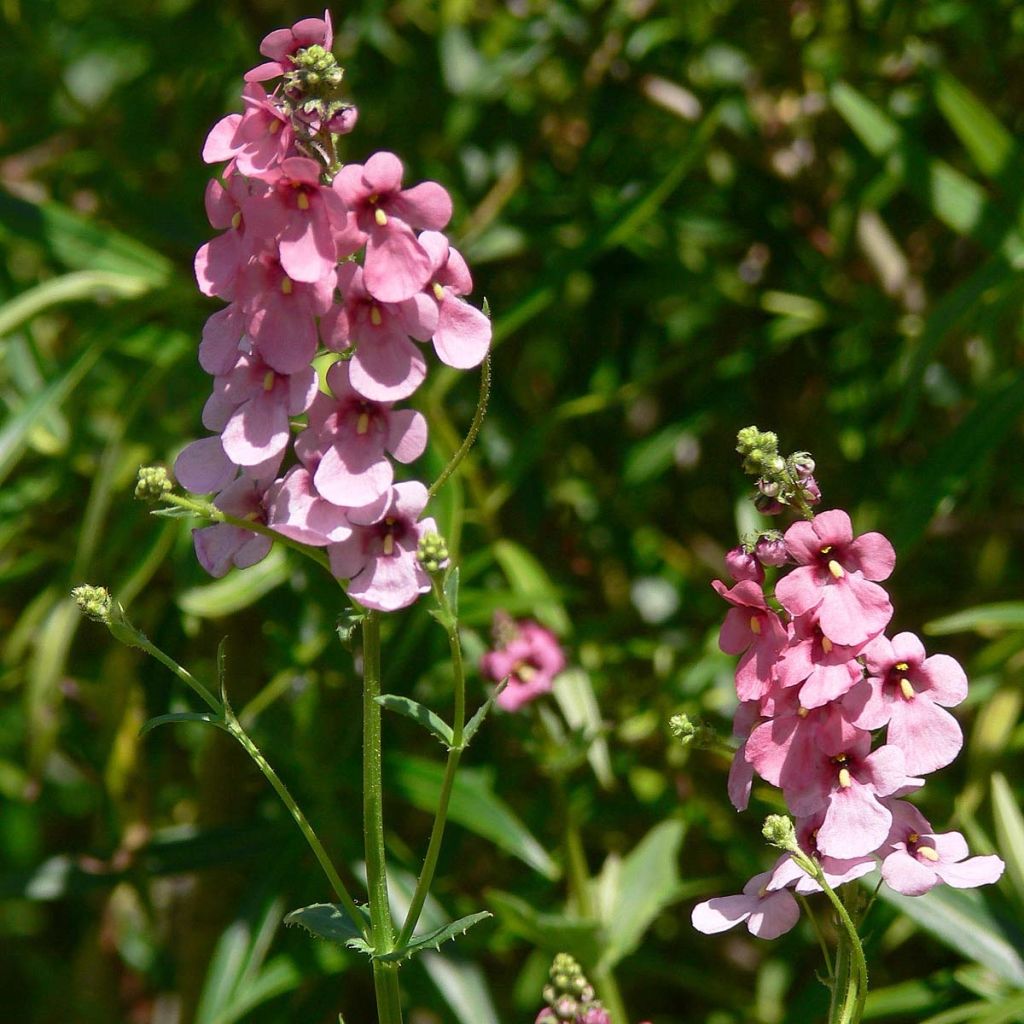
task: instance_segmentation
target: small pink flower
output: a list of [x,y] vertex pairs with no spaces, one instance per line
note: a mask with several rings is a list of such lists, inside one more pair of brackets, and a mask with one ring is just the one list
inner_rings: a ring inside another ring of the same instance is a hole
[[[876,868],[876,859],[871,853],[852,858],[830,857],[819,849],[817,841],[818,832],[824,819],[824,812],[796,820],[797,841],[802,850],[819,863],[830,887],[834,889],[843,884],[864,876]],[[792,886],[797,893],[804,895],[821,892],[821,886],[797,864],[788,853],[782,856],[773,868],[772,879],[773,887]]]
[[422,535],[438,531],[433,518],[419,519],[428,501],[427,488],[416,480],[395,485],[383,513],[376,507],[368,514],[362,509],[350,509],[347,516],[354,531],[349,539],[328,548],[332,572],[337,578],[349,580],[348,593],[366,607],[383,611],[392,611],[412,604],[419,594],[429,591],[431,582],[417,560],[417,546]]
[[216,163],[225,160],[233,161],[230,167],[252,177],[258,177],[277,166],[293,149],[294,131],[287,115],[265,91],[255,82],[246,85],[242,94],[245,110],[243,114],[232,114],[222,119],[211,129],[203,149],[203,160],[208,163]]
[[910,774],[929,773],[949,764],[955,759],[963,744],[962,732],[956,719],[943,709],[961,703],[967,695],[967,678],[961,666],[953,658],[941,654],[926,658],[924,646],[914,633],[903,632],[892,638],[878,637],[864,650],[869,677],[850,692],[844,703],[853,721],[862,728],[875,729],[888,725],[886,741],[903,749]]
[[863,671],[856,659],[865,645],[847,646],[835,644],[823,633],[815,612],[795,619],[791,624],[789,644],[780,656],[776,670],[778,682],[784,688],[801,685],[800,704],[808,709],[822,706],[846,694],[863,676]]
[[278,29],[265,36],[260,46],[260,53],[272,59],[249,70],[244,77],[247,82],[265,81],[284,74],[295,66],[291,58],[296,52],[314,45],[319,45],[329,52],[333,45],[333,31],[330,12],[325,10],[323,18],[308,18],[300,20],[288,29]]
[[868,533],[854,539],[850,518],[845,511],[836,509],[818,514],[813,521],[794,523],[785,534],[786,548],[798,566],[776,583],[775,596],[791,615],[799,616],[818,609],[821,629],[834,643],[849,646],[860,644],[883,630],[893,614],[887,593],[875,582],[888,578],[895,564],[895,553],[889,541],[879,533]]
[[382,302],[400,302],[420,292],[429,280],[433,269],[430,256],[416,238],[413,229],[442,230],[451,218],[451,201],[446,191],[436,182],[425,182],[404,191],[401,186],[403,167],[397,156],[387,151],[371,155],[365,165],[347,164],[335,176],[333,186],[349,211],[348,226],[337,238],[341,253],[354,252],[365,242],[366,248],[364,267],[366,287],[370,294]]
[[715,579],[712,584],[717,593],[734,606],[726,615],[719,636],[719,646],[724,653],[742,655],[736,671],[736,690],[741,701],[756,700],[768,693],[774,682],[774,668],[779,656],[787,641],[787,632],[776,614],[768,608],[760,585],[752,580],[742,580],[731,589]]
[[882,877],[891,888],[905,895],[916,896],[926,893],[941,881],[956,888],[972,888],[994,882],[1002,875],[1006,864],[995,855],[970,857],[966,841],[959,832],[936,834],[924,816],[913,806],[903,801],[891,801],[892,827],[883,852]]
[[[218,523],[208,527],[193,530],[193,541],[198,561],[209,574],[216,578],[224,577],[232,566],[243,569],[258,563],[269,553],[273,541],[264,535],[226,523]],[[262,524],[266,523],[265,499],[269,484],[268,478],[243,473],[214,499],[214,504],[224,512],[240,519],[249,519]]]
[[211,315],[207,320],[202,332],[202,339],[199,349],[199,361],[202,368],[208,373],[214,376],[226,374],[234,367],[240,354],[240,348],[245,332],[245,315],[237,304],[232,304]]
[[697,905],[692,911],[691,920],[696,929],[706,934],[720,933],[745,921],[750,933],[760,938],[769,939],[776,938],[792,929],[800,918],[799,906],[788,888],[771,888],[773,882],[771,872],[763,872],[750,879],[743,888],[742,894],[715,898]]
[[504,634],[500,646],[484,654],[480,663],[481,674],[495,683],[507,678],[508,683],[496,700],[505,711],[515,712],[525,704],[550,691],[554,679],[565,667],[566,659],[558,640],[551,631],[531,620],[513,623],[496,616],[496,634]]
[[308,470],[301,466],[294,466],[283,479],[275,482],[268,492],[265,503],[267,510],[267,525],[284,536],[312,546],[323,546],[348,540],[352,533],[345,509],[326,501],[317,491]]
[[747,757],[746,750],[747,739],[752,731],[761,721],[759,701],[751,700],[740,704],[735,714],[733,724],[733,735],[742,741],[733,756],[728,777],[727,790],[731,802],[739,812],[747,808],[752,787],[754,767]]

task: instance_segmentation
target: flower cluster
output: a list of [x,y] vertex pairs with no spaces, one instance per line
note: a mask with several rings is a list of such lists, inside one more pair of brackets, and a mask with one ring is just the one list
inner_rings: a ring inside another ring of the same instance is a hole
[[495,617],[493,631],[495,647],[481,657],[480,672],[493,682],[508,681],[497,697],[498,706],[513,713],[526,704],[551,690],[554,678],[565,669],[566,659],[558,640],[551,631],[532,620],[514,621],[506,614],[498,613]]
[[[212,433],[183,451],[174,468],[180,483],[197,494],[215,494],[214,504],[235,519],[251,519],[298,542],[326,548],[334,575],[350,581],[349,593],[367,607],[389,611],[409,604],[430,585],[415,556],[420,536],[435,529],[431,520],[421,520],[428,496],[423,483],[396,483],[393,462],[410,463],[425,451],[428,427],[421,413],[394,404],[410,397],[426,377],[427,362],[419,342],[431,341],[441,362],[463,369],[483,361],[491,339],[489,319],[462,298],[473,289],[468,265],[442,232],[453,213],[449,194],[435,181],[404,188],[402,163],[395,154],[378,151],[361,164],[340,164],[338,142],[356,126],[356,110],[339,96],[343,73],[333,56],[330,15],[268,34],[260,49],[269,60],[246,74],[242,113],[227,115],[211,129],[202,154],[207,163],[228,162],[205,192],[210,225],[223,232],[199,249],[194,265],[200,290],[229,304],[208,319],[199,350],[200,365],[215,378],[202,422]],[[195,531],[196,556],[214,577],[253,564],[268,554],[269,537],[227,522]],[[271,94],[260,83],[279,78]]]
[[572,956],[560,952],[555,957],[549,973],[550,981],[544,988],[543,995],[546,1004],[537,1017],[534,1024],[610,1024],[610,1016],[601,1003],[579,964]]
[[[849,515],[839,508],[814,515],[803,501],[805,519],[790,526],[781,537],[782,552],[772,537],[765,558],[756,540],[731,551],[726,559],[734,585],[712,584],[730,606],[718,637],[722,651],[740,656],[735,677],[739,705],[733,731],[740,742],[729,776],[729,797],[738,810],[746,809],[754,775],[779,788],[795,820],[798,846],[819,863],[831,888],[866,874],[880,864],[883,881],[905,895],[922,895],[940,881],[961,888],[994,882],[1004,868],[998,856],[969,857],[960,833],[937,833],[917,808],[902,798],[924,784],[923,776],[952,763],[963,745],[962,729],[947,709],[962,703],[967,693],[967,676],[953,657],[928,654],[917,636],[905,631],[888,638],[884,632],[894,612],[882,583],[893,571],[896,557],[891,543],[876,531],[855,537]],[[819,886],[786,853],[770,871],[749,880],[741,895],[713,899],[694,908],[693,923],[701,932],[717,932],[745,920],[751,933],[769,939],[791,929],[800,914],[792,894],[819,891]],[[765,591],[765,565],[789,569],[775,581],[773,595]]]

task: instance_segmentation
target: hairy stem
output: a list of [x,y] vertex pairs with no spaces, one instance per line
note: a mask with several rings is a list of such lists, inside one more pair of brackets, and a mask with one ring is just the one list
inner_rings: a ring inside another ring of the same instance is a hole
[[439,476],[429,488],[428,495],[432,498],[452,475],[471,449],[478,435],[486,413],[491,387],[491,358],[489,353],[481,365],[481,376],[478,400],[474,416],[469,429],[461,445]]

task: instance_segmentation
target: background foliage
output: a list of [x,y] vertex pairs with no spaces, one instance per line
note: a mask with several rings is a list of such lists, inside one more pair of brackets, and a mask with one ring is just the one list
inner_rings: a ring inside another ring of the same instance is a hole
[[[456,234],[495,313],[495,389],[480,445],[467,469],[442,492],[438,513],[463,562],[463,610],[470,652],[482,651],[494,608],[535,615],[561,632],[577,667],[562,702],[582,723],[591,691],[607,728],[587,762],[588,725],[554,745],[536,714],[493,717],[470,750],[439,872],[437,917],[490,908],[496,919],[402,973],[417,1020],[532,1020],[545,963],[554,947],[614,965],[632,1015],[659,1021],[809,1021],[822,1011],[818,953],[806,924],[777,943],[696,936],[687,919],[693,900],[730,890],[771,861],[758,836],[772,794],[756,790],[751,813],[737,817],[725,798],[725,761],[673,747],[664,721],[681,709],[726,729],[733,701],[729,661],[716,651],[719,604],[707,584],[750,513],[732,446],[736,429],[752,421],[815,453],[825,500],[895,539],[897,628],[929,628],[931,645],[962,658],[972,675],[964,757],[928,783],[924,809],[938,826],[964,828],[978,853],[1000,851],[1010,868],[994,890],[880,904],[872,911],[873,1021],[1024,1021],[1024,823],[1020,817],[1024,627],[1021,474],[1022,118],[1024,11],[1007,0],[804,0],[768,5],[729,0],[368,1],[337,10],[338,46],[361,117],[347,157],[395,148],[417,178],[436,177],[454,192]],[[3,0],[3,65],[10,70],[0,141],[0,398],[0,793],[0,989],[11,1021],[255,1021],[367,1019],[368,977],[353,955],[278,926],[285,910],[326,897],[313,863],[251,765],[218,732],[180,726],[137,738],[145,717],[186,707],[170,677],[80,619],[66,593],[82,580],[110,584],[146,632],[199,674],[213,675],[217,640],[228,636],[229,687],[252,730],[344,864],[359,861],[356,673],[333,632],[339,603],[332,584],[280,552],[249,572],[211,584],[193,560],[187,523],[152,518],[130,497],[138,464],[170,459],[199,429],[208,383],[194,359],[201,324],[212,308],[191,284],[191,255],[204,238],[202,138],[236,96],[264,32],[316,11],[294,3],[175,0]],[[440,774],[440,748],[407,720],[387,719],[389,844],[396,863],[415,872]],[[384,687],[445,708],[444,637],[419,607],[389,624]],[[454,448],[475,403],[474,382],[437,371],[419,400],[433,422],[432,473]],[[596,887],[592,907],[566,906],[562,822],[578,821]]]

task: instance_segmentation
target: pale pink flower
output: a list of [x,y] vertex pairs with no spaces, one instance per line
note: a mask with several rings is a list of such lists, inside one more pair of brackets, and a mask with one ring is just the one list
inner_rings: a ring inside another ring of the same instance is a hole
[[774,682],[774,668],[780,653],[787,643],[787,632],[775,612],[768,608],[760,585],[753,580],[742,580],[730,589],[716,579],[712,584],[717,593],[734,606],[727,614],[720,630],[719,645],[724,654],[743,654],[736,669],[736,690],[741,701],[760,699],[769,691]]
[[318,44],[329,52],[333,45],[333,30],[329,11],[325,10],[323,18],[308,18],[300,20],[290,28],[275,30],[265,36],[260,46],[260,52],[271,60],[247,71],[244,77],[247,82],[265,81],[284,74],[295,66],[291,58],[298,51]]
[[203,158],[206,163],[215,163],[230,159],[229,171],[236,169],[252,177],[258,177],[277,166],[293,149],[294,131],[287,115],[265,91],[255,82],[246,85],[241,95],[246,109],[243,114],[231,114],[220,120],[211,130],[204,145]]
[[199,349],[199,361],[202,368],[208,373],[214,376],[225,374],[234,367],[238,359],[242,342],[245,335],[245,314],[237,304],[232,304],[211,315],[207,320],[202,332],[202,339]]
[[822,632],[816,612],[794,619],[789,628],[790,639],[776,666],[776,676],[780,685],[785,688],[800,685],[800,704],[808,709],[822,706],[844,695],[863,678],[863,671],[856,659],[865,645],[845,646],[835,644]]
[[745,921],[750,933],[760,938],[769,939],[776,938],[792,929],[800,918],[799,906],[788,888],[772,888],[772,872],[763,872],[750,879],[743,888],[742,894],[714,898],[694,906],[691,917],[694,928],[706,934],[720,933]]
[[325,546],[347,540],[353,534],[347,518],[347,510],[325,500],[315,488],[309,471],[304,466],[294,466],[283,479],[275,482],[266,495],[267,525],[290,539],[314,546]]
[[497,618],[496,634],[504,632],[501,645],[483,655],[480,664],[481,673],[493,682],[508,681],[504,689],[498,696],[497,703],[506,711],[515,712],[525,704],[550,691],[554,678],[565,668],[566,658],[557,638],[550,630],[533,621],[529,620],[508,624],[506,620]]
[[[798,843],[803,852],[818,862],[830,887],[834,889],[843,884],[868,874],[877,867],[875,857],[868,853],[852,858],[831,857],[821,851],[817,842],[818,831],[824,819],[824,812],[820,811],[816,814],[796,821],[796,832]],[[773,869],[772,876],[773,887],[792,886],[796,892],[804,895],[821,892],[821,886],[797,864],[789,853],[780,857]]]

